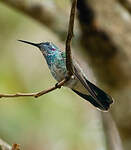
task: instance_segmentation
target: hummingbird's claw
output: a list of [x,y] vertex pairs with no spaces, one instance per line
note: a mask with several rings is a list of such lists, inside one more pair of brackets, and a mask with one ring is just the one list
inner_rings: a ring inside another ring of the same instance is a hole
[[57,84],[59,83],[57,83],[56,82],[55,87],[60,89],[62,87]]

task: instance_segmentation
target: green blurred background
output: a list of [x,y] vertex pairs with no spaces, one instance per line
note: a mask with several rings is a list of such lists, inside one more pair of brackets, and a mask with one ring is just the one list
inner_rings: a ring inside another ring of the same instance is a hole
[[[4,140],[10,144],[17,143],[21,145],[22,149],[27,150],[37,150],[35,149],[44,150],[85,150],[89,149],[94,150],[105,150],[105,142],[104,133],[102,129],[102,125],[100,116],[97,110],[93,107],[87,102],[83,100],[79,97],[66,88],[62,88],[62,89],[54,91],[37,99],[31,98],[24,98],[0,99],[0,138]],[[64,50],[64,44],[58,39],[56,35],[51,32],[48,28],[44,27],[33,20],[17,11],[10,8],[0,3],[0,93],[32,92],[40,91],[40,90],[48,88],[56,83],[52,77],[47,66],[43,56],[39,51],[39,50],[31,46],[27,45],[17,42],[18,39],[21,39],[36,42],[47,41],[51,41]],[[69,12],[69,2],[66,0],[62,0],[61,2],[57,0],[52,1],[44,0],[44,2],[51,6],[56,7],[62,11]]]

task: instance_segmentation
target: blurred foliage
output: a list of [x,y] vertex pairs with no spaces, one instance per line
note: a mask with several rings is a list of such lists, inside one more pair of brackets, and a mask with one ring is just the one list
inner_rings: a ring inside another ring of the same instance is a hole
[[[84,150],[88,149],[97,150],[95,149],[104,150],[105,148],[105,142],[101,124],[100,119],[99,113],[85,101],[73,93],[69,89],[63,88],[62,89],[54,91],[53,92],[43,96],[40,99],[28,98],[0,99],[0,137],[11,144],[12,143],[19,143],[24,150],[28,149],[33,150],[37,149],[42,150],[46,149],[51,150],[74,150],[78,149],[79,150],[83,149]],[[4,6],[0,2],[0,69],[0,93],[30,92],[34,92],[47,88],[56,83],[50,74],[47,66],[40,52],[33,47],[19,43],[18,44],[17,39],[23,39],[33,41],[52,41],[62,48],[65,47],[60,42],[56,36],[48,29],[40,25],[34,21],[16,11]],[[49,3],[53,5],[56,4],[56,7],[64,11],[67,11],[62,7],[64,2],[68,6],[70,5],[66,0],[58,1],[60,0],[54,0],[54,4],[51,0]],[[68,11],[69,12],[69,7],[68,7]],[[48,1],[44,1],[45,3]]]

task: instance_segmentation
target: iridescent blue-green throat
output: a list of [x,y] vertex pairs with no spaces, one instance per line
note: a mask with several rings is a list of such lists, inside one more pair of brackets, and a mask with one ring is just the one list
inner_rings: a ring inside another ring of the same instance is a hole
[[[112,105],[113,101],[113,100],[111,96],[110,96],[102,90],[95,85],[89,81],[88,81],[86,76],[76,61],[73,58],[73,78],[70,79],[64,86],[68,87],[77,94],[84,99],[88,101],[96,107],[100,109],[101,110],[105,111],[109,109],[111,103]],[[63,52],[56,46],[52,43],[51,42],[35,43],[30,42],[21,40],[18,41],[22,42],[35,46],[40,49],[45,58],[52,75],[58,82],[62,80],[67,76],[66,61],[66,57],[65,52]]]

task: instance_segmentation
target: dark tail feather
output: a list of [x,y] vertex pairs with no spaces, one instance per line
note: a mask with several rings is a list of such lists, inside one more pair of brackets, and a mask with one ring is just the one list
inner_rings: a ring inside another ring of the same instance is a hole
[[86,79],[87,84],[88,84],[92,91],[94,91],[97,98],[103,105],[105,102],[109,104],[109,105],[113,103],[113,101],[112,97],[107,94],[102,90],[96,86],[92,83],[87,80]]
[[[74,92],[83,98],[88,101],[96,107],[100,109],[100,110],[107,111],[109,109],[110,105],[113,101],[109,101],[106,99],[100,100],[98,98],[97,101],[95,99],[95,97],[94,99],[91,95],[87,95],[80,92],[76,90],[72,89]],[[97,102],[99,100],[99,103]]]

